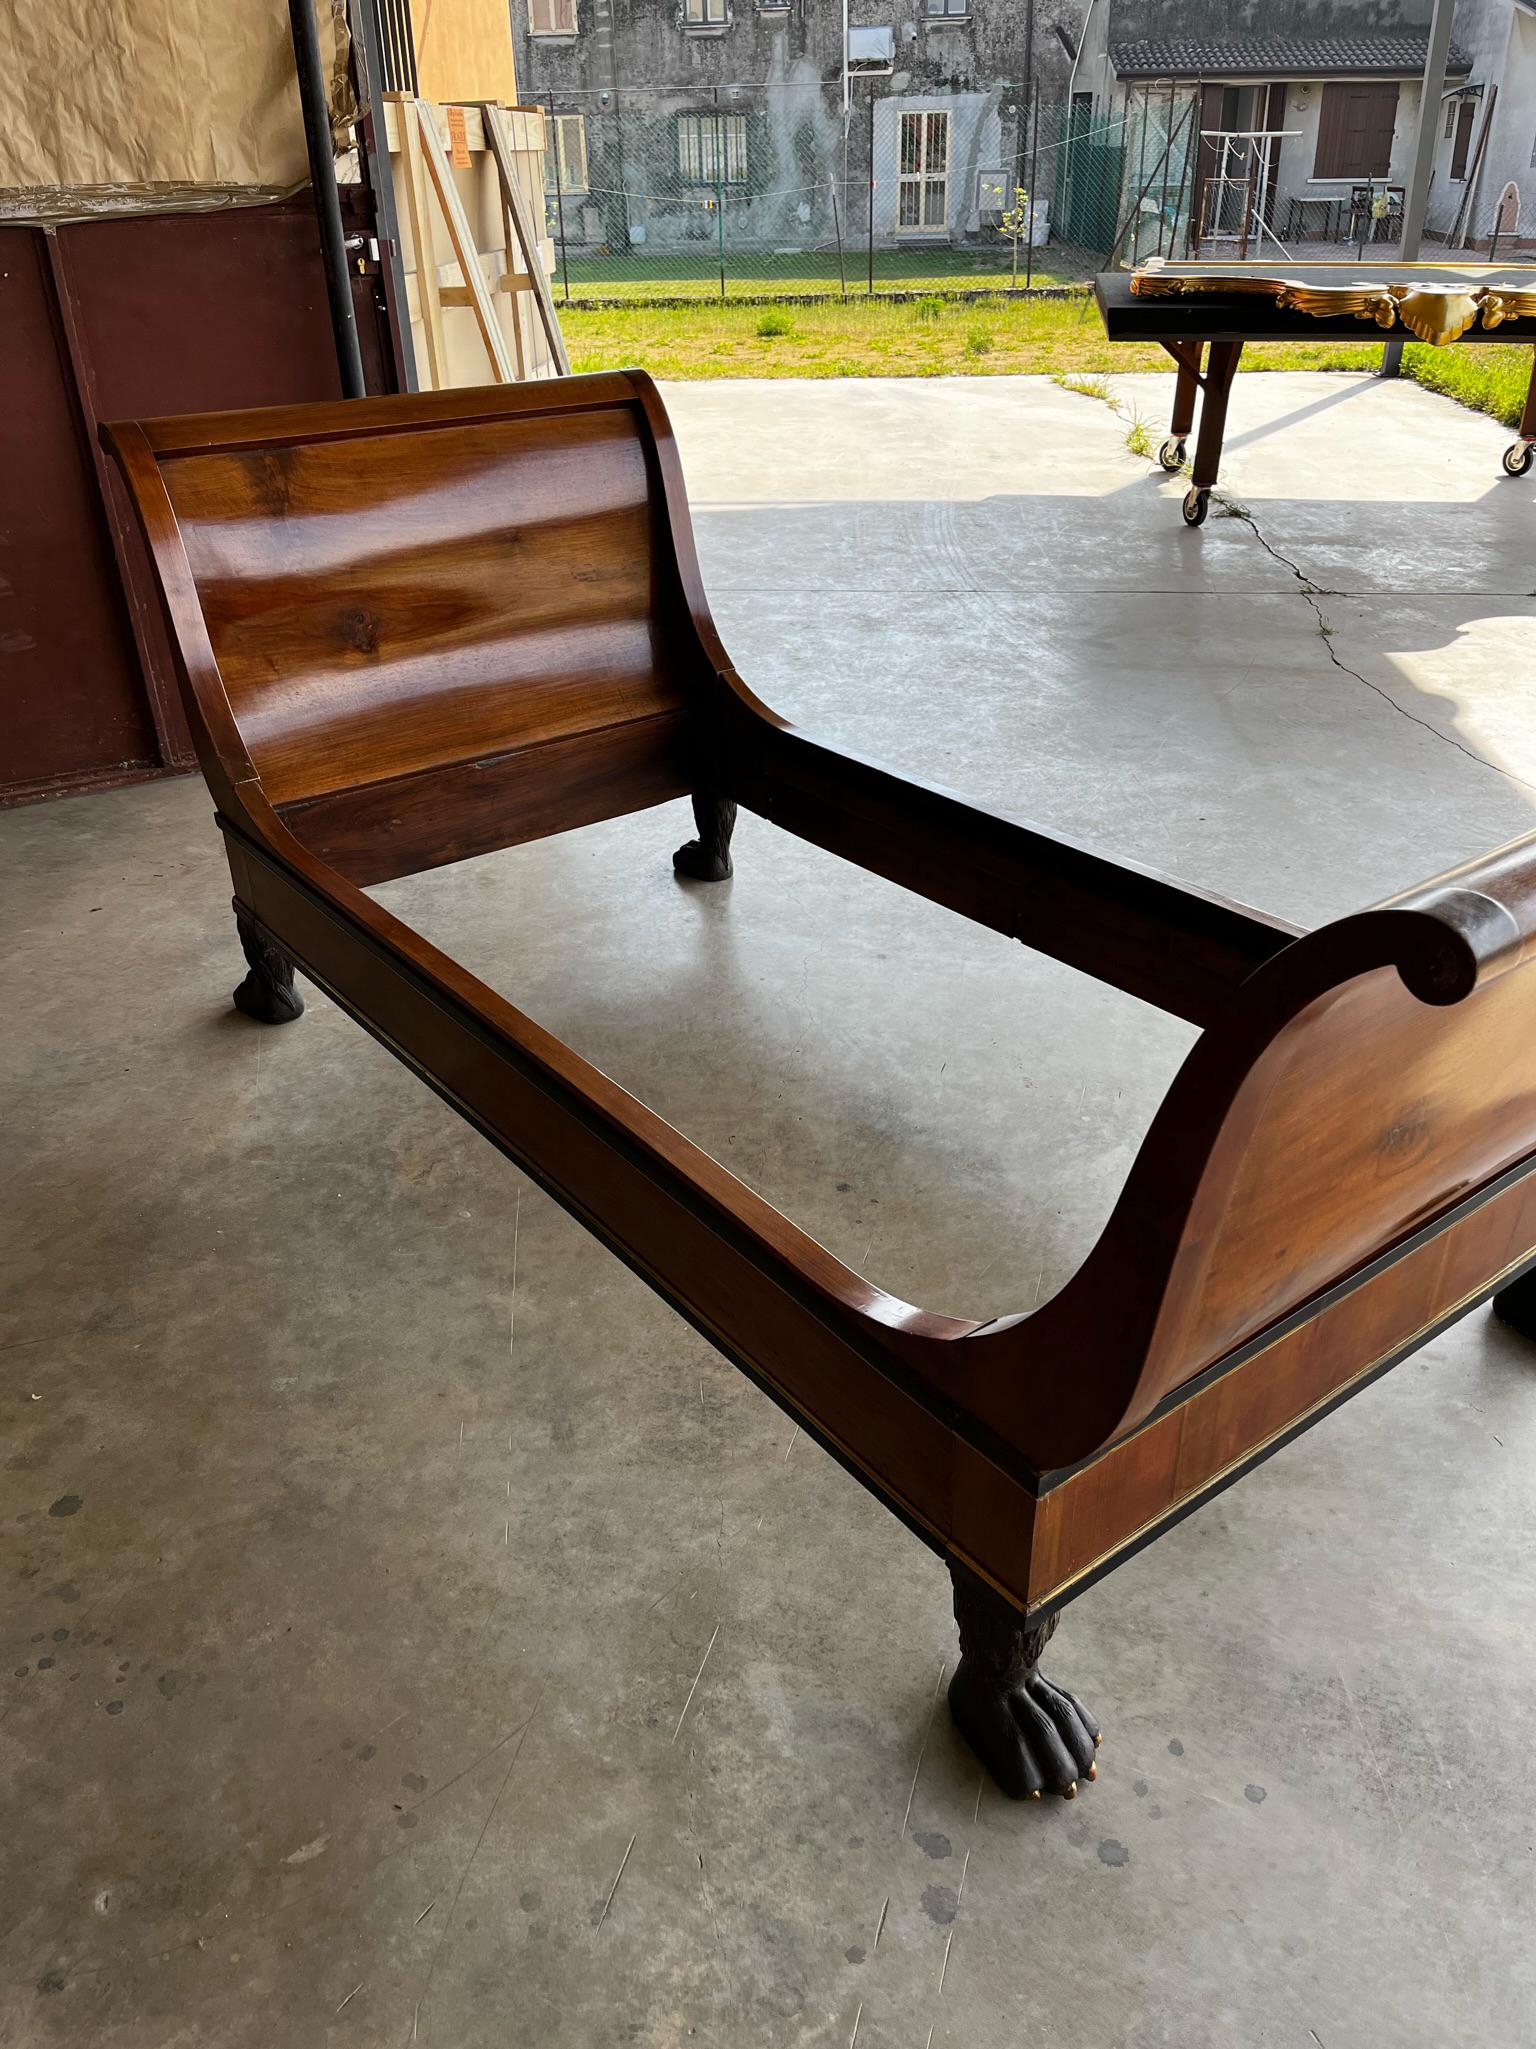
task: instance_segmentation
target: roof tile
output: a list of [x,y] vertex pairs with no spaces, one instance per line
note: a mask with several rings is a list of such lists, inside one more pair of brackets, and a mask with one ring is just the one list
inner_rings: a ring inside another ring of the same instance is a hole
[[[1427,54],[1427,33],[1409,32],[1339,36],[1173,37],[1123,43],[1110,47],[1111,64],[1121,78],[1184,79],[1254,77],[1282,79],[1328,75],[1416,76],[1422,74]],[[1453,45],[1447,59],[1447,75],[1464,76],[1471,71],[1471,60]]]

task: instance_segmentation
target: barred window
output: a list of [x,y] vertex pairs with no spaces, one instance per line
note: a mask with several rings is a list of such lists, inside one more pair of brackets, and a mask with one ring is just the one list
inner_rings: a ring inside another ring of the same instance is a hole
[[694,184],[741,184],[747,181],[747,116],[741,115],[686,114],[678,116],[678,155],[680,175],[686,182]]
[[719,26],[729,26],[729,0],[684,0],[683,9],[684,25],[692,27]]

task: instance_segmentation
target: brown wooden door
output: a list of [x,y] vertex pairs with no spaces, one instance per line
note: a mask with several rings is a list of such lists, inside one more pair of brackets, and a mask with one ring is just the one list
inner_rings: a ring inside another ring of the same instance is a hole
[[[307,200],[200,214],[142,216],[69,224],[48,235],[32,224],[0,228],[0,375],[6,400],[4,457],[0,477],[0,803],[190,766],[191,748],[142,545],[120,486],[96,445],[98,421],[338,397],[339,386],[315,221]],[[383,392],[394,384],[373,278],[358,276],[354,289],[368,388]]]
[[1474,102],[1468,100],[1460,102],[1457,109],[1450,176],[1453,181],[1462,181],[1466,178],[1475,112]]
[[80,417],[56,307],[46,239],[35,227],[0,227],[0,387],[5,393],[4,460],[0,496],[0,784],[20,796],[149,770],[160,760],[153,720],[142,688],[113,567],[111,541],[96,488],[88,425]]
[[1341,81],[1324,85],[1314,175],[1321,178],[1383,178],[1388,174],[1399,99],[1398,82],[1361,82]]

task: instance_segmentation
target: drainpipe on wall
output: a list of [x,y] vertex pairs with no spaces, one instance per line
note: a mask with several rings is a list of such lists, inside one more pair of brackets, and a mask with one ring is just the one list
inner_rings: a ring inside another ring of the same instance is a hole
[[345,398],[360,398],[366,394],[336,176],[327,94],[321,60],[313,0],[289,0],[290,22],[310,170],[313,201],[317,217],[340,385]]
[[842,0],[842,48],[841,71],[842,106],[845,134],[851,110],[849,62],[850,0]]
[[1067,98],[1069,106],[1074,95],[1077,72],[1083,48],[1086,44],[1090,30],[1097,0],[1090,0],[1078,40],[1069,77]]

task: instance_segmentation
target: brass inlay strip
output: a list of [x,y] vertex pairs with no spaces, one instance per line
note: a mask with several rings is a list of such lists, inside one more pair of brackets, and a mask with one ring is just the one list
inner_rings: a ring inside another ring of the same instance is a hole
[[[1216,1486],[1223,1478],[1249,1463],[1277,1441],[1428,1334],[1453,1322],[1462,1312],[1524,1265],[1531,1255],[1527,1250],[1489,1279],[1482,1280],[1447,1310],[1440,1311],[1406,1337],[1399,1339],[1362,1368],[1233,1459],[1168,1502],[1142,1524],[1027,1604],[1030,1613],[1053,1601],[1106,1562],[1156,1528],[1190,1498]],[[1076,1475],[1058,1491],[1064,1495],[1087,1473]],[[1272,1347],[1256,1355],[1250,1366],[1265,1356]]]

